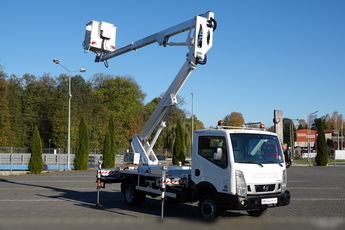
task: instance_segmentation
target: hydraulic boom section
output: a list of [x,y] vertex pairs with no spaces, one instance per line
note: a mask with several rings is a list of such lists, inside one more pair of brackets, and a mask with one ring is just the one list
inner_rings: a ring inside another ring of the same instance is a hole
[[[158,160],[153,150],[153,147],[160,133],[165,126],[165,122],[162,121],[169,108],[177,104],[177,94],[183,86],[192,71],[196,68],[197,64],[205,64],[207,60],[206,54],[213,44],[213,33],[216,28],[217,24],[214,18],[214,12],[207,12],[182,23],[146,37],[123,47],[115,50],[115,39],[116,27],[106,22],[99,22],[93,21],[87,24],[84,43],[83,42],[84,49],[89,50],[96,53],[96,62],[105,62],[109,59],[157,42],[161,46],[188,46],[187,59],[159,103],[155,110],[152,114],[139,135],[133,135],[131,144],[134,152],[140,154],[140,163],[146,165],[158,165]],[[169,42],[169,38],[184,32],[188,32],[187,38],[185,42]],[[157,128],[157,130],[150,144],[149,140],[153,133]]]

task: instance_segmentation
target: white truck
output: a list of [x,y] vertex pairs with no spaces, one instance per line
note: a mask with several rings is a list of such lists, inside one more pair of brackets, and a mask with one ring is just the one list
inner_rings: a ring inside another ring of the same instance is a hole
[[[199,64],[206,64],[206,54],[213,44],[213,33],[217,25],[213,12],[207,12],[187,21],[132,43],[122,48],[115,50],[115,27],[108,23],[93,21],[87,24],[84,45],[84,49],[96,52],[96,62],[104,61],[132,50],[138,49],[156,42],[161,46],[175,45],[188,47],[187,59],[139,135],[133,135],[131,142],[134,158],[132,165],[110,170],[99,169],[97,175],[97,187],[98,191],[97,204],[99,204],[99,189],[104,188],[106,183],[121,183],[121,191],[127,204],[133,205],[142,203],[147,196],[155,197],[160,196],[162,201],[162,218],[164,214],[164,202],[166,198],[182,202],[199,202],[198,208],[202,219],[213,220],[219,214],[227,210],[246,210],[251,216],[260,216],[269,207],[288,205],[290,200],[290,194],[287,190],[287,177],[284,156],[276,134],[259,129],[223,127],[220,123],[215,129],[196,130],[193,137],[191,165],[174,166],[160,164],[153,150],[154,145],[160,133],[165,126],[164,116],[170,107],[176,105],[177,101],[176,96],[192,71]],[[169,42],[169,38],[183,32],[188,32],[186,41],[181,43]]]

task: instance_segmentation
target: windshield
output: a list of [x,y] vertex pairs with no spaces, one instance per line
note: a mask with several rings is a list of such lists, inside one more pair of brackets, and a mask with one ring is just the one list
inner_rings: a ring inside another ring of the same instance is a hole
[[238,134],[230,134],[231,141],[234,155],[234,159],[236,163],[249,163],[260,164],[279,163],[283,163],[283,157],[279,141],[276,136],[260,134],[246,134],[242,133],[242,134],[236,133]]

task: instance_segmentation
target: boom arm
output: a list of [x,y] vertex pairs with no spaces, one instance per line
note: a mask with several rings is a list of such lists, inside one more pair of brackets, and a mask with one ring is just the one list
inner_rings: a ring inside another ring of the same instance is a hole
[[[84,43],[84,48],[92,51],[96,53],[96,62],[102,61],[106,61],[109,59],[157,42],[160,46],[187,46],[189,50],[187,54],[187,58],[181,69],[178,73],[147,122],[139,135],[134,135],[131,143],[134,153],[140,153],[140,159],[142,164],[154,165],[158,165],[158,160],[153,151],[153,147],[161,131],[165,126],[165,122],[161,121],[170,107],[177,104],[177,95],[179,91],[183,86],[190,74],[195,68],[197,64],[206,64],[206,52],[212,47],[213,39],[213,32],[216,27],[216,22],[214,19],[214,13],[210,12],[203,13],[205,14],[197,16],[192,19],[154,34],[111,52],[105,50],[103,45],[109,38],[101,35],[107,33],[101,29],[99,29],[99,37],[102,41],[102,47],[98,48],[92,47],[92,39],[86,37]],[[169,43],[169,38],[176,35],[188,31],[189,33],[186,42],[182,43]],[[157,130],[155,135],[151,143],[149,143],[149,139],[159,124],[161,124]],[[87,28],[86,35],[91,33]]]

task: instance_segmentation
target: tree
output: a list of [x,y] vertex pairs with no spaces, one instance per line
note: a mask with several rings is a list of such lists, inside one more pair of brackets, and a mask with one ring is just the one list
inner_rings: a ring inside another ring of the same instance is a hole
[[238,112],[233,112],[229,115],[227,115],[224,119],[224,126],[231,126],[242,127],[244,124],[244,119],[242,114]]
[[[163,129],[161,134],[158,139],[154,147],[154,151],[157,153],[162,153],[164,152],[170,154],[174,153],[174,146],[176,138],[176,126],[179,121],[184,121],[183,123],[188,125],[192,122],[187,121],[185,112],[176,106],[169,107],[169,109],[164,118],[167,126]],[[150,102],[145,105],[145,108],[143,118],[144,121],[148,120],[150,116],[153,112],[159,103],[161,99],[157,97]],[[186,138],[184,138],[186,147],[190,141],[190,127],[184,128]],[[183,99],[179,97],[179,101],[183,101]]]
[[94,126],[96,130],[92,130],[94,136],[103,136],[106,130],[106,126],[99,125],[112,114],[114,118],[115,127],[117,131],[115,134],[115,144],[117,148],[129,148],[129,140],[133,134],[138,132],[141,128],[142,120],[139,119],[144,109],[143,104],[144,95],[140,88],[134,80],[130,78],[109,76],[97,76],[95,83],[93,94],[95,102],[95,106],[93,111],[95,119],[91,120],[96,124]]
[[8,87],[7,80],[6,82],[0,68],[0,146],[8,146],[10,143],[11,136],[10,115],[9,107],[8,94]]
[[341,128],[343,121],[343,115],[338,112],[339,111],[335,111],[332,113],[331,120],[333,130],[337,130],[339,132]]
[[22,80],[16,76],[15,75],[11,75],[9,79],[7,80],[9,88],[8,97],[9,103],[10,101],[9,105],[11,128],[12,135],[10,143],[11,146],[16,146],[20,147],[24,146],[24,141],[26,137],[25,136],[23,132],[24,128],[22,112],[23,105],[22,104],[23,91],[22,84]]
[[199,120],[195,114],[193,116],[193,130],[192,127],[192,117],[188,118],[184,118],[185,122],[184,122],[186,127],[185,131],[186,149],[187,156],[191,156],[192,154],[192,129],[194,133],[195,129],[196,130],[204,129],[204,124]]
[[54,79],[47,74],[43,74],[36,83],[36,98],[37,102],[35,110],[37,111],[37,123],[41,130],[40,134],[42,139],[43,144],[48,145],[48,141],[51,137],[52,131],[52,113],[55,103],[55,95],[56,83]]
[[115,154],[116,147],[115,138],[115,127],[114,118],[112,114],[109,119],[109,127],[108,127],[110,146],[112,148],[110,148],[112,155],[112,161],[115,162],[115,156],[114,158]]
[[114,161],[112,155],[114,155],[111,151],[111,147],[110,134],[107,132],[105,136],[105,138],[103,148],[103,153],[102,151],[103,157],[103,167],[106,168],[113,168],[114,166]]
[[283,142],[286,143],[287,143],[288,147],[291,147],[291,138],[294,138],[295,129],[295,125],[294,125],[292,120],[288,118],[283,118]]
[[[139,133],[144,124],[156,107],[161,99],[157,97],[144,106],[143,102],[145,95],[133,78],[101,74],[96,74],[94,81],[86,81],[79,75],[71,77],[72,90],[71,125],[71,146],[74,154],[79,147],[79,114],[83,114],[90,128],[89,137],[89,147],[95,149],[102,149],[107,131],[111,134],[112,148],[111,152],[115,152],[130,148],[129,141],[133,134]],[[60,148],[65,148],[67,140],[68,102],[68,82],[69,76],[62,74],[57,77],[52,77],[47,74],[36,76],[28,73],[20,77],[14,75],[8,76],[0,67],[0,144],[4,146],[23,146],[30,147],[32,143],[33,133],[35,126],[40,127],[40,135],[43,147],[48,146]],[[184,98],[179,98],[179,106],[172,106],[163,119],[167,122],[167,126],[162,132],[154,147],[154,151],[158,153],[168,152],[169,154],[173,152],[176,135],[176,124],[179,119],[183,124],[186,148],[189,152],[191,140],[191,120],[186,118],[186,112],[179,107]],[[194,130],[203,128],[203,124],[194,117]],[[103,122],[112,116],[112,124]]]
[[299,130],[300,129],[307,129],[307,123],[304,119],[300,119],[298,120],[299,124],[297,129]]
[[103,166],[106,168],[113,168],[115,165],[115,128],[113,116],[111,116],[109,120],[109,123],[108,132],[106,133],[103,148]]
[[324,120],[325,130],[328,129],[332,129],[332,122],[331,118],[329,114],[327,114],[321,118]]
[[185,160],[186,147],[185,142],[185,132],[182,127],[182,123],[180,120],[177,122],[176,129],[176,137],[174,147],[173,160],[172,158],[173,162],[174,165],[178,165],[180,161],[182,164]]
[[68,107],[67,100],[68,94],[62,91],[59,84],[57,89],[54,93],[55,100],[53,105],[52,108],[52,113],[50,118],[52,123],[52,131],[50,136],[52,140],[52,145],[56,147],[65,147],[66,145],[67,136],[68,116]]
[[26,137],[24,141],[25,146],[29,146],[31,142],[32,142],[31,137],[33,137],[33,133],[34,128],[38,123],[39,118],[38,113],[38,106],[39,102],[38,98],[40,95],[37,90],[37,87],[36,76],[29,74],[25,74],[23,75],[24,89],[22,103],[23,103],[22,114],[24,127],[23,128],[23,132]]
[[42,172],[43,168],[42,149],[42,142],[40,136],[39,131],[37,126],[35,126],[34,135],[32,141],[31,157],[29,163],[28,167],[31,173],[38,174]]
[[328,163],[328,154],[326,140],[324,130],[324,123],[323,119],[315,119],[315,123],[317,128],[318,133],[317,140],[317,154],[315,160],[317,166],[326,166]]
[[89,147],[88,129],[87,126],[84,116],[82,115],[80,119],[79,128],[78,143],[77,150],[75,155],[74,164],[74,168],[77,170],[84,170],[88,168]]

